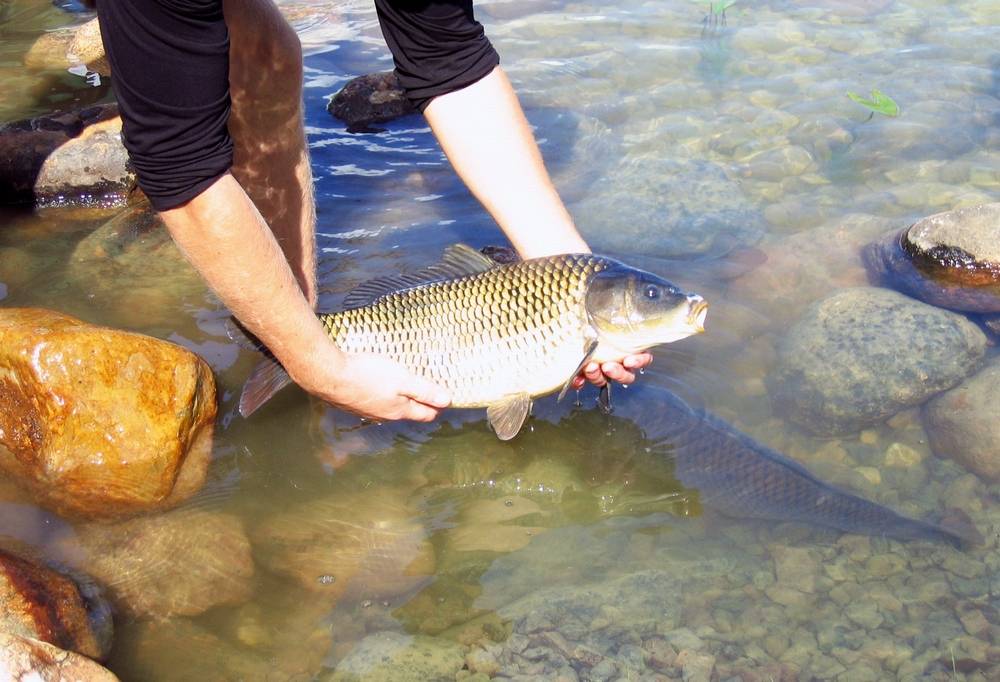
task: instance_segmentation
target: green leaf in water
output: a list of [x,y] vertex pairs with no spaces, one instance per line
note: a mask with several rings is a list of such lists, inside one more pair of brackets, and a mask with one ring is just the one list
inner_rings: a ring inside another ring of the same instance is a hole
[[848,92],[847,95],[854,101],[868,108],[874,112],[882,114],[891,117],[899,116],[899,108],[896,102],[890,97],[877,89],[871,90],[871,99],[867,99],[853,92]]
[[[718,15],[723,13],[738,2],[738,0],[709,0],[709,6],[710,14],[714,14]],[[704,0],[692,0],[698,4],[703,4]]]

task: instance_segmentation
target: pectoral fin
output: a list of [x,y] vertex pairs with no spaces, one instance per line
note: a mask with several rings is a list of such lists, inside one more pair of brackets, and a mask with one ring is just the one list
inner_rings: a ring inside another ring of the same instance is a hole
[[248,417],[282,388],[291,383],[291,379],[279,362],[269,356],[263,359],[253,371],[244,386],[239,400],[239,412],[244,418]]
[[599,342],[595,339],[588,344],[583,358],[567,380],[560,391],[557,401],[561,401],[568,391],[571,386],[574,379],[590,361],[597,349]]
[[519,432],[529,412],[532,403],[531,398],[527,393],[510,395],[500,402],[490,405],[487,409],[487,417],[493,429],[500,440],[510,440]]

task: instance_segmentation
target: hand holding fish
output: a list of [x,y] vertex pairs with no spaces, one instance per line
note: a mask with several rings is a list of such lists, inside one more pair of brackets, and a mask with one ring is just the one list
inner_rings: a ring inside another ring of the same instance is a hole
[[616,381],[623,384],[632,384],[635,380],[635,370],[640,370],[648,366],[652,361],[652,356],[649,352],[625,356],[620,362],[588,363],[574,380],[572,384],[573,388],[578,390],[588,381],[595,386],[600,388],[606,385],[611,381]]
[[450,405],[452,399],[447,391],[433,382],[415,375],[398,363],[384,356],[362,353],[343,353],[341,363],[331,372],[333,376],[309,377],[298,379],[296,383],[315,396],[344,410],[365,418],[377,421],[405,419],[426,422],[434,420],[440,411]]

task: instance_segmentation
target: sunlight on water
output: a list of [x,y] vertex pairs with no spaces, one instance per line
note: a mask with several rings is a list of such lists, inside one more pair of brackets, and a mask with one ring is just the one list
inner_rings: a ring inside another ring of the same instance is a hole
[[[996,486],[931,453],[918,407],[840,437],[813,436],[771,399],[785,336],[811,304],[837,291],[868,284],[858,249],[873,239],[931,213],[1000,200],[998,13],[995,3],[843,0],[736,2],[721,16],[706,16],[712,3],[683,1],[602,3],[513,0],[476,6],[518,91],[556,183],[591,245],[703,294],[710,304],[706,333],[662,349],[635,386],[613,391],[614,415],[600,414],[592,387],[561,402],[542,398],[526,432],[507,444],[493,437],[481,411],[450,411],[436,424],[363,425],[288,388],[249,421],[236,416],[238,392],[256,358],[227,339],[224,312],[146,210],[0,209],[0,298],[4,306],[41,306],[177,342],[204,356],[216,373],[221,404],[209,483],[183,510],[164,515],[162,536],[177,533],[187,560],[176,570],[165,553],[147,565],[111,567],[109,583],[164,597],[164,618],[120,614],[109,667],[125,681],[200,679],[470,679],[475,671],[525,679],[711,679],[785,679],[989,679],[1000,672]],[[322,307],[333,308],[359,282],[431,264],[448,244],[502,245],[502,235],[456,177],[419,116],[380,125],[384,133],[351,135],[325,111],[328,98],[355,75],[392,68],[370,2],[286,2],[306,48],[306,121],[316,181]],[[917,518],[938,519],[957,507],[987,536],[987,546],[963,552],[942,543],[908,542],[723,514],[708,503],[711,491],[684,485],[686,468],[702,462],[705,412],[794,458],[823,480]],[[26,69],[20,57],[41,33],[87,19],[42,2],[0,2],[0,118],[9,121],[109,97],[74,74]],[[61,564],[110,539],[100,527],[72,525],[35,507],[0,481],[0,537],[35,547]],[[252,556],[233,579],[232,598],[209,610],[177,606],[237,563],[215,548],[247,544]],[[900,117],[872,116],[846,94],[888,92],[902,108]]]

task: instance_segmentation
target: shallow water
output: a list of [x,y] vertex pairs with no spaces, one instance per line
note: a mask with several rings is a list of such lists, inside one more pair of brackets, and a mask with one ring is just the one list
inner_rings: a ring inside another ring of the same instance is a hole
[[[685,666],[651,655],[661,639],[696,662],[711,657],[721,678],[747,670],[773,676],[779,663],[797,668],[804,679],[987,679],[998,672],[997,488],[930,453],[916,409],[844,439],[810,438],[770,406],[764,380],[774,367],[776,343],[808,303],[840,288],[866,283],[856,246],[936,211],[1000,200],[999,11],[994,3],[905,1],[737,2],[721,19],[706,17],[707,2],[599,2],[514,1],[480,4],[478,12],[521,96],[557,185],[593,246],[667,275],[710,299],[708,333],[658,351],[653,369],[626,391],[614,418],[600,416],[586,390],[580,407],[541,400],[532,431],[506,445],[493,439],[480,413],[452,413],[439,425],[355,429],[353,421],[289,389],[249,421],[235,417],[235,398],[255,358],[227,342],[221,307],[163,241],[103,260],[112,211],[0,211],[0,305],[47,307],[185,344],[211,362],[221,386],[220,425],[209,485],[188,507],[238,517],[254,545],[252,597],[190,618],[120,619],[110,668],[127,680],[324,678],[374,633],[399,632],[489,648],[504,674],[589,679],[679,678]],[[351,77],[391,66],[370,4],[350,1],[319,13],[317,3],[298,2],[306,51],[306,116],[316,184],[323,306],[332,307],[360,280],[432,262],[448,243],[500,244],[504,238],[454,175],[419,116],[388,123],[381,134],[351,135],[325,112],[326,99]],[[841,486],[915,516],[932,516],[957,506],[988,536],[986,548],[970,551],[719,517],[674,479],[670,458],[642,433],[664,427],[647,408],[659,387],[669,387]],[[20,85],[0,92],[0,116],[9,120],[108,96],[72,74],[26,72],[17,57],[39,32],[79,20],[46,2],[0,2],[0,72]],[[78,531],[21,504],[0,530],[56,554]],[[874,116],[845,95],[874,88],[892,95],[903,111],[897,119]],[[898,442],[917,452],[918,465],[902,472],[886,464],[886,451]],[[193,533],[187,542],[205,552],[216,539]],[[157,573],[147,589],[184,579]],[[978,611],[990,627],[976,629],[968,613]]]

